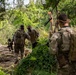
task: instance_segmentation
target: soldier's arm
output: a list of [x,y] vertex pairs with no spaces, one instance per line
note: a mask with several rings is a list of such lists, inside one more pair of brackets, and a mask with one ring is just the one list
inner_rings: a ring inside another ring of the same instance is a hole
[[50,50],[49,48],[50,54],[56,54],[58,50],[58,43],[57,39],[59,38],[58,33],[54,33],[50,39],[49,40],[49,44]]
[[28,33],[25,33],[25,38],[29,40],[30,40],[30,37]]

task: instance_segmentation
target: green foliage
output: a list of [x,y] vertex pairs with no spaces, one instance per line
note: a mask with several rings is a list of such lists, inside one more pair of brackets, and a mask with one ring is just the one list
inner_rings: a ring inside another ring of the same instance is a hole
[[0,67],[0,75],[8,75],[2,71]]
[[58,9],[61,13],[62,12],[66,13],[71,21],[71,25],[75,25],[76,23],[76,17],[75,19],[76,13],[75,15],[76,9],[75,11],[76,7],[76,1],[74,0],[67,0],[69,1],[65,0],[63,4],[63,0],[59,3]]
[[15,30],[14,26],[9,24],[7,20],[3,21],[1,21],[0,24],[0,43],[2,44],[6,44],[7,43],[7,39],[10,38],[12,38],[12,36],[15,31]]
[[57,75],[55,73],[51,73],[51,74],[48,72],[47,72],[40,70],[34,70],[32,73],[32,75]]
[[[75,15],[76,9],[75,11],[76,7],[76,1],[74,0],[54,0],[56,1],[52,0],[46,0],[46,9],[48,7],[52,7],[52,10],[55,10],[53,9],[57,10],[55,9],[57,6],[57,9],[60,13],[64,12],[62,13],[66,13],[71,21],[71,26],[74,26],[76,23],[76,17],[75,19],[76,13]],[[56,13],[55,12],[55,14],[56,14]]]
[[12,20],[13,25],[16,25],[16,27],[22,24],[27,25],[32,24],[32,23],[28,18],[27,14],[19,10],[15,10],[13,11],[15,16],[15,17],[13,21]]
[[[47,10],[45,10],[42,8],[40,8],[33,4],[31,4],[27,6],[27,8],[18,9],[10,10],[9,13],[10,11],[9,17],[10,15],[10,20],[12,21],[13,25],[17,27],[21,24],[24,24],[26,26],[31,25],[35,27],[37,27],[42,25],[46,22],[43,20],[46,20],[45,15],[47,15],[46,11],[47,13]],[[13,18],[13,19],[12,20],[12,18]]]
[[[31,4],[24,7],[21,7],[20,9],[16,7],[15,9],[10,10],[10,9],[6,11],[6,15],[2,16],[4,15],[1,16],[5,18],[3,21],[0,21],[0,43],[4,44],[6,43],[8,38],[12,38],[12,36],[16,30],[18,28],[19,28],[20,25],[23,24],[25,25],[25,30],[27,26],[30,25],[34,28],[35,28],[39,31],[40,35],[38,43],[39,41],[39,44],[38,45],[28,57],[21,60],[19,64],[16,68],[15,71],[15,75],[24,75],[28,73],[29,72],[33,73],[31,74],[34,75],[43,75],[43,72],[46,75],[50,75],[50,73],[52,72],[52,68],[53,70],[56,69],[56,61],[54,56],[52,55],[50,55],[49,50],[49,48],[45,45],[47,40],[48,40],[48,38],[49,24],[44,27],[45,22],[47,21],[49,16],[48,15],[47,13],[51,7],[51,11],[52,10],[57,7],[58,9],[58,11],[66,13],[69,17],[71,21],[71,24],[74,25],[76,24],[76,17],[75,19],[76,13],[75,15],[76,9],[75,11],[76,7],[76,1],[74,0],[46,0],[45,10],[42,5],[37,5],[33,3],[31,3]],[[4,74],[3,71],[0,70],[1,75]],[[56,15],[57,14],[55,10],[54,15]],[[51,75],[55,75],[56,74],[51,74]],[[1,13],[3,14],[4,14],[5,13]]]
[[[42,45],[43,44],[43,42],[39,43],[38,46],[36,48],[34,48],[34,50],[32,52],[27,58],[25,58],[20,61],[19,65],[16,67],[16,70],[15,70],[15,75],[24,75],[31,71],[32,74],[35,70],[39,70],[39,71],[45,71],[45,75],[48,74],[49,75],[51,73],[52,68],[54,67],[54,69],[56,69],[56,60],[55,59],[54,56],[50,55],[48,48],[46,45]],[[40,72],[40,73],[42,73]],[[42,44],[41,43],[42,43]],[[41,74],[40,75],[41,75]]]
[[46,7],[50,7],[50,5],[53,9],[57,7],[59,2],[62,0],[46,0]]
[[[2,30],[1,29],[0,35],[1,33],[0,40],[2,44],[5,44],[8,38],[12,38],[12,36],[17,29],[18,29],[21,24],[24,24],[25,25],[25,29],[26,31],[26,27],[29,25],[30,25],[34,28],[36,28],[39,32],[39,29],[41,34],[39,35],[42,36],[44,35],[46,37],[44,34],[48,32],[45,31],[45,29],[44,25],[47,20],[48,14],[47,16],[47,12],[46,14],[47,10],[45,10],[42,8],[38,8],[36,5],[32,4],[30,5],[28,5],[27,8],[17,9],[18,8],[11,10],[7,11],[7,15],[6,13],[5,20],[2,22],[1,20],[0,25],[0,30],[1,28]],[[41,28],[39,27],[43,27],[42,31]],[[5,28],[3,29],[2,28]]]
[[5,0],[0,0],[0,20],[4,20],[4,18],[5,12],[4,14],[5,10]]

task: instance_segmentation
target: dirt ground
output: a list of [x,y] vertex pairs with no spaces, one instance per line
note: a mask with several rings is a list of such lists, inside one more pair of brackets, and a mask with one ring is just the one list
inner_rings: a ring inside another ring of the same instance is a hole
[[13,53],[10,51],[9,50],[7,47],[7,45],[0,45],[0,67],[2,67],[2,69],[8,71],[6,70],[11,70],[14,65],[15,60],[15,56],[14,53]]
[[[7,45],[0,45],[0,68],[1,66],[3,70],[8,71],[12,70],[12,68],[17,64],[13,64],[15,63],[15,55],[13,51],[13,53],[10,51],[9,50],[7,47]],[[27,56],[30,52],[31,54],[31,51],[25,50],[25,55]]]

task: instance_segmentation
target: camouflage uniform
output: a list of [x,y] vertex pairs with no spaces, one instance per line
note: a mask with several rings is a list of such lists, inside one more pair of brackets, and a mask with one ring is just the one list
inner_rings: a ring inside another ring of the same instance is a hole
[[8,40],[8,46],[7,46],[9,50],[9,51],[13,51],[13,45],[12,47],[13,44],[10,38]]
[[[69,63],[68,55],[69,55],[69,48],[70,48],[70,33],[69,32],[67,32],[67,29],[68,31],[72,31],[72,29],[70,27],[64,27],[59,30],[59,31],[53,34],[52,37],[50,38],[50,42],[49,45],[50,45],[50,52],[51,54],[55,54],[57,58],[57,61],[58,61],[58,72],[57,72],[57,75],[72,75],[72,74],[70,74],[70,69],[71,68]],[[63,34],[61,32],[63,32]],[[59,57],[59,56],[61,56]],[[61,55],[62,54],[62,55]],[[64,56],[64,57],[63,57]],[[73,75],[74,75],[74,74]]]
[[26,32],[29,34],[31,43],[32,43],[32,47],[34,48],[37,44],[37,40],[39,36],[39,34],[36,30],[32,29],[31,30],[31,31]]
[[[19,30],[16,31],[13,37],[14,45],[14,49],[16,54],[19,54],[19,50],[21,54],[21,58],[23,58],[24,48],[25,43],[25,39],[29,39],[30,38],[28,34],[26,34],[24,30],[19,29]],[[18,42],[17,43],[18,38],[21,38],[22,37],[18,37],[20,36],[16,37],[17,35],[17,32],[20,32],[21,35],[19,35],[23,37],[22,38],[22,40]]]

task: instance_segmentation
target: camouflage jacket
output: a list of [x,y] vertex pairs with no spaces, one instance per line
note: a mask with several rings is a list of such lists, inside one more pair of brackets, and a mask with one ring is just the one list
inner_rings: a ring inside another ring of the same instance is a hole
[[[14,44],[20,44],[25,44],[25,39],[30,39],[30,37],[27,33],[26,34],[24,30],[19,30],[21,29],[17,30],[13,36],[12,42],[13,40],[14,42]],[[22,38],[22,40],[18,43],[17,43],[18,37],[19,39]],[[18,35],[18,33],[19,33],[19,34]]]
[[[70,47],[70,33],[68,31],[72,32],[72,29],[70,27],[64,27],[60,29],[58,32],[54,33],[51,38],[49,39],[50,42],[49,42],[49,45],[50,45],[50,52],[51,54],[57,54],[58,50],[62,50],[62,51],[68,51]],[[63,32],[63,36],[62,36],[62,32]],[[61,46],[59,47],[59,46]],[[63,41],[62,40],[63,40]],[[61,41],[62,41],[62,42]]]
[[30,33],[29,30],[27,33],[29,34],[31,43],[32,43],[36,42],[39,36],[39,34],[36,30],[32,29]]

